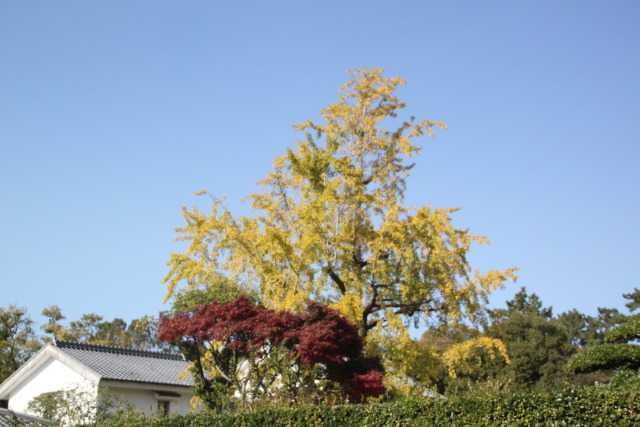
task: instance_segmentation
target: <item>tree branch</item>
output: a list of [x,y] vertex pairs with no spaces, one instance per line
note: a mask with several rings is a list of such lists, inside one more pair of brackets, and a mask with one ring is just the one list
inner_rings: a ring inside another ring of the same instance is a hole
[[332,267],[328,266],[324,268],[325,274],[326,272],[338,287],[342,294],[345,295],[346,293],[346,287],[344,283],[337,274],[333,271]]
[[365,260],[362,260],[360,255],[355,252],[352,254],[352,258],[354,262],[358,267],[363,268],[367,266],[368,264],[369,263]]

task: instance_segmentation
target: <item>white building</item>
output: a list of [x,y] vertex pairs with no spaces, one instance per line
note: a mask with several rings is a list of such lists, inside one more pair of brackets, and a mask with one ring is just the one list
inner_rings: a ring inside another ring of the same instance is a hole
[[103,390],[108,389],[118,400],[131,404],[134,409],[140,410],[150,415],[159,411],[172,414],[185,414],[190,412],[190,401],[193,396],[191,388],[194,384],[191,375],[186,371],[190,364],[182,355],[171,354],[118,347],[97,345],[64,341],[55,341],[42,349],[0,385],[0,400],[8,400],[8,409],[16,412],[29,413],[27,406],[31,400],[42,393],[73,389],[82,390],[92,399],[99,399]]

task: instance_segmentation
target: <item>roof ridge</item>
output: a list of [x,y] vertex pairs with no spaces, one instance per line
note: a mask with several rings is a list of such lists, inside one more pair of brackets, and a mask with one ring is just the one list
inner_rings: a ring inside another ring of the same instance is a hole
[[[0,425],[21,425],[27,426],[46,425],[52,425],[52,421],[46,419],[38,416],[33,415],[15,411],[5,408],[0,408]],[[11,424],[4,424],[5,421]],[[7,420],[6,417],[11,417]],[[12,423],[17,422],[16,424]]]
[[62,340],[53,340],[53,345],[63,349],[70,349],[90,351],[94,351],[104,353],[117,354],[133,356],[154,358],[159,359],[187,361],[183,354],[165,353],[156,351],[142,350],[132,348],[109,345],[92,344],[88,343]]

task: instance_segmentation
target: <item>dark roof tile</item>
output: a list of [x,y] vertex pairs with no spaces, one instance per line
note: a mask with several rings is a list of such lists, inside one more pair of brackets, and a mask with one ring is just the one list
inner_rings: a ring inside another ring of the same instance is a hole
[[18,426],[25,427],[34,427],[39,426],[52,425],[52,422],[39,417],[11,411],[9,410],[0,408],[0,427],[14,427]]
[[185,386],[194,386],[193,378],[186,371],[190,364],[182,355],[132,349],[121,347],[72,342],[59,340],[54,342],[56,346],[66,353],[95,371],[105,379],[124,381]]

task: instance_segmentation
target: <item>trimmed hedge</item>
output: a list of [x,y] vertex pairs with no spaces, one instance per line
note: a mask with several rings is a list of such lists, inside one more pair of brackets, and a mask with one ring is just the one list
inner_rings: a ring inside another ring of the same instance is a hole
[[576,354],[568,363],[565,368],[568,372],[583,373],[593,372],[599,370],[610,370],[622,368],[636,370],[640,368],[640,346],[631,344],[619,344],[602,344],[587,348],[580,353]]
[[412,399],[399,402],[362,405],[304,406],[289,409],[272,409],[251,413],[179,416],[163,419],[124,419],[113,422],[114,426],[132,427],[143,426],[170,427],[226,426],[230,427],[245,426],[334,426],[338,427],[357,426],[521,426],[614,425],[619,426],[640,425],[640,393],[636,390],[613,390],[602,387],[593,387],[546,394],[529,394],[494,396],[483,398],[444,400]]

